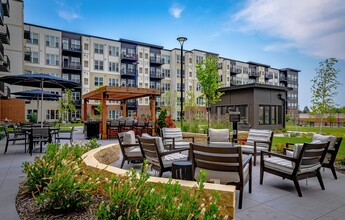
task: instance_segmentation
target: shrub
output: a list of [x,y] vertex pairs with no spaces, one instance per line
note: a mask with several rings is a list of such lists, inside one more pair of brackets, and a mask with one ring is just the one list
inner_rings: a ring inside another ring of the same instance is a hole
[[171,114],[168,114],[165,118],[166,127],[169,128],[176,128],[176,126]]
[[158,127],[156,128],[160,129],[164,127],[166,127],[166,123],[167,109],[166,111],[165,109],[161,111],[159,116],[158,119]]
[[338,163],[345,166],[345,157],[341,157],[343,158],[337,159],[337,161]]
[[291,132],[290,135],[290,137],[299,137],[300,135],[300,133],[296,132]]
[[77,208],[90,202],[90,194],[96,187],[97,183],[93,180],[95,177],[89,175],[84,171],[81,156],[92,148],[99,146],[95,140],[91,140],[86,145],[75,145],[71,148],[66,144],[62,146],[59,144],[48,144],[47,151],[43,157],[36,157],[33,163],[25,162],[22,164],[23,172],[27,174],[27,185],[29,190],[35,197],[35,201],[44,208],[49,209],[67,210]]
[[106,184],[106,191],[110,201],[102,201],[96,214],[97,219],[170,219],[220,219],[218,212],[219,209],[217,205],[220,198],[219,194],[213,193],[208,201],[203,200],[203,182],[199,180],[198,187],[191,189],[184,189],[177,183],[175,183],[170,179],[167,184],[155,184],[146,182],[150,175],[145,172],[147,167],[145,164],[143,171],[138,175],[133,169],[124,177],[113,177]]
[[281,143],[278,143],[274,145],[274,149],[272,149],[279,153],[283,154],[284,152],[285,144]]

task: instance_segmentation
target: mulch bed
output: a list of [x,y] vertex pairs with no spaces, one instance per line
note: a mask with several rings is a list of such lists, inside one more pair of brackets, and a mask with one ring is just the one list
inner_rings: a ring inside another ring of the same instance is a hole
[[63,212],[56,210],[55,212],[45,211],[36,204],[33,197],[30,192],[28,192],[22,184],[20,184],[18,193],[16,199],[16,206],[18,214],[20,219],[60,219],[79,220],[94,219],[94,214],[97,209],[100,202],[105,200],[105,198],[99,195],[94,195],[92,204],[87,207],[79,209],[74,211],[68,212]]

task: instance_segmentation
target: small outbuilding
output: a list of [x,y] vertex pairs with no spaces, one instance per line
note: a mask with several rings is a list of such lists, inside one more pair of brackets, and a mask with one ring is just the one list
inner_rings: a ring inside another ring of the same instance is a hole
[[247,85],[232,86],[219,89],[219,91],[225,93],[221,96],[221,100],[217,103],[211,106],[211,114],[216,115],[219,117],[233,111],[240,113],[241,123],[238,130],[253,128],[258,129],[271,129],[269,130],[281,129],[285,127],[285,116],[287,112],[287,92],[291,88],[262,84],[245,84]]

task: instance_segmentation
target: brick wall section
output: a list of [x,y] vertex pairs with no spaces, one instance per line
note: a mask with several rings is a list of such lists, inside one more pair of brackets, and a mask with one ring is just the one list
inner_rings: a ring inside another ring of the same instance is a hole
[[13,123],[24,122],[25,120],[25,100],[23,99],[8,99],[4,100],[0,100],[0,109],[1,107],[0,114],[0,119],[3,120],[7,118],[8,119]]

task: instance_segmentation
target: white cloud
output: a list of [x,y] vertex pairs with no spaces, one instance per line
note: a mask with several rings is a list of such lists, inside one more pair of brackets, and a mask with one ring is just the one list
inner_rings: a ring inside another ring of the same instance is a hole
[[259,31],[275,37],[278,41],[266,46],[265,50],[276,50],[280,47],[285,50],[289,48],[297,48],[302,52],[313,56],[322,57],[335,57],[339,59],[345,59],[345,5],[343,0],[261,0],[248,0],[246,6],[234,16],[234,20],[240,23],[242,31]]
[[172,16],[176,18],[180,18],[181,14],[184,9],[181,7],[177,6],[173,6],[169,8],[169,12]]
[[59,17],[70,22],[75,19],[77,19],[81,17],[77,12],[81,5],[81,2],[77,1],[74,1],[74,6],[71,6],[71,3],[68,2],[68,4],[65,3],[65,0],[55,0],[55,2],[59,9],[57,11]]
[[58,11],[59,18],[60,17],[63,19],[68,21],[69,22],[75,19],[80,18],[80,16],[76,13],[72,11],[63,10],[59,10],[61,11]]

